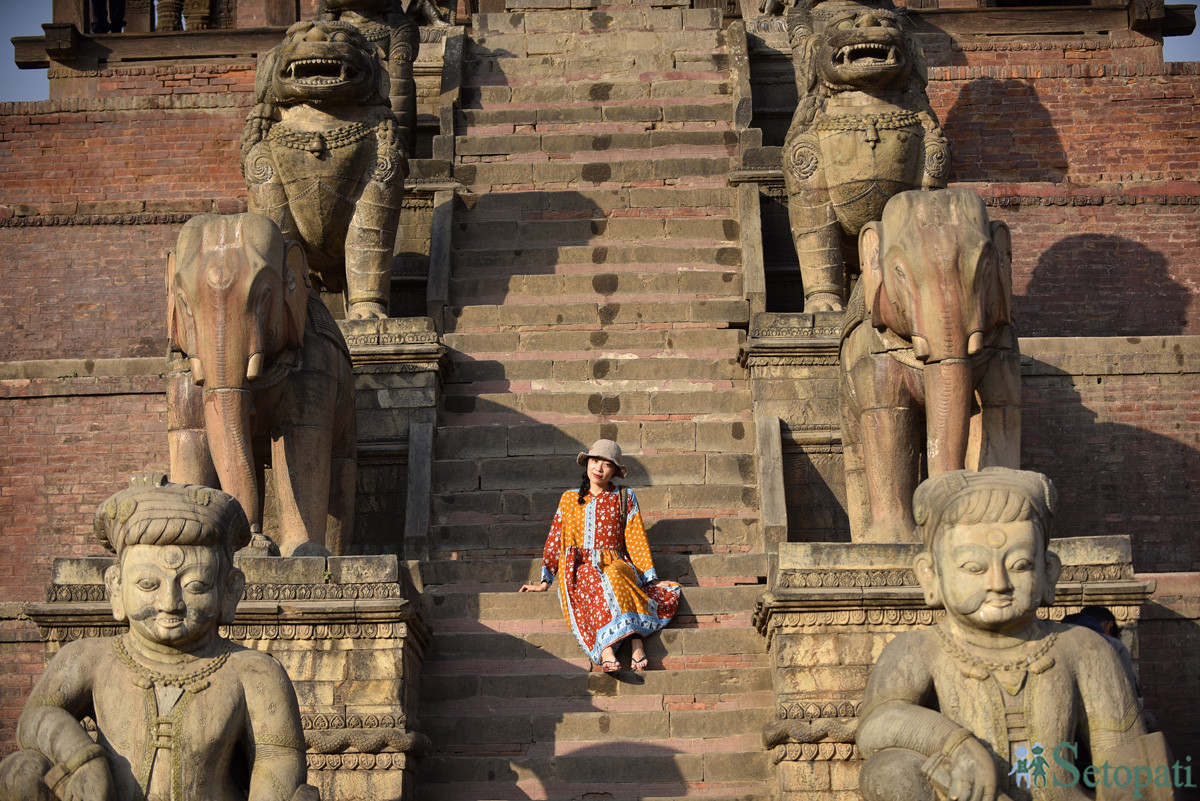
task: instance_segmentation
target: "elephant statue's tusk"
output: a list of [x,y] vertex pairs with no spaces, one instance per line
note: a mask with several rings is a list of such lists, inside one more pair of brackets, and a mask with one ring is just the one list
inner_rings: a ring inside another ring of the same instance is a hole
[[260,377],[264,360],[263,353],[261,351],[251,354],[249,359],[246,376],[249,381],[253,381]]

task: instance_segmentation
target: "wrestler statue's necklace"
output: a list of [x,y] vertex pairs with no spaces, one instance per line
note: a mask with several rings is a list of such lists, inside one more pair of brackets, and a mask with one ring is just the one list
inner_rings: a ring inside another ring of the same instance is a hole
[[993,676],[1007,692],[1015,696],[1023,687],[1027,672],[1039,674],[1054,666],[1055,660],[1048,655],[1057,638],[1057,632],[1049,632],[1038,647],[1026,655],[1010,661],[986,660],[967,652],[944,631],[942,626],[934,626],[934,632],[942,648],[960,664],[960,670],[965,675],[982,681]]

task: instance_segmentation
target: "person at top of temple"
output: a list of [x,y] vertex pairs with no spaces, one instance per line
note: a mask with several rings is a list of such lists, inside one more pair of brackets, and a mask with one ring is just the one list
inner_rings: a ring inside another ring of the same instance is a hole
[[635,494],[630,489],[617,487],[612,479],[627,475],[618,443],[600,438],[588,451],[579,453],[576,462],[586,469],[579,489],[562,493],[544,549],[540,582],[522,585],[520,592],[545,592],[557,576],[563,616],[589,658],[606,673],[621,669],[615,650],[626,638],[631,640],[630,668],[636,671],[648,668],[643,638],[663,628],[673,618],[679,603],[680,585],[659,579],[653,563]]

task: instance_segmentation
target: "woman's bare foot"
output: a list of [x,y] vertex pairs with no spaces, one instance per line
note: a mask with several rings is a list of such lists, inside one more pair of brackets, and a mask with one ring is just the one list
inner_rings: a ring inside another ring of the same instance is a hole
[[632,642],[631,663],[631,669],[635,671],[640,671],[646,669],[648,665],[648,660],[645,653],[643,643],[640,638],[634,638]]
[[606,673],[610,673],[618,671],[621,667],[612,647],[608,646],[603,649],[601,656],[601,670]]

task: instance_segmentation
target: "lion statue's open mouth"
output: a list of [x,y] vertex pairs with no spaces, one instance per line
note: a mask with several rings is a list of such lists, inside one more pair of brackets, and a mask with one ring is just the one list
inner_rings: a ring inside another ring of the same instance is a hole
[[327,58],[308,58],[294,60],[286,64],[281,71],[285,77],[294,83],[324,86],[335,84],[354,84],[362,79],[362,71],[357,66],[344,60]]
[[845,45],[834,54],[833,61],[834,65],[840,68],[867,68],[879,66],[897,66],[900,62],[901,56],[899,47],[892,45],[870,42]]

